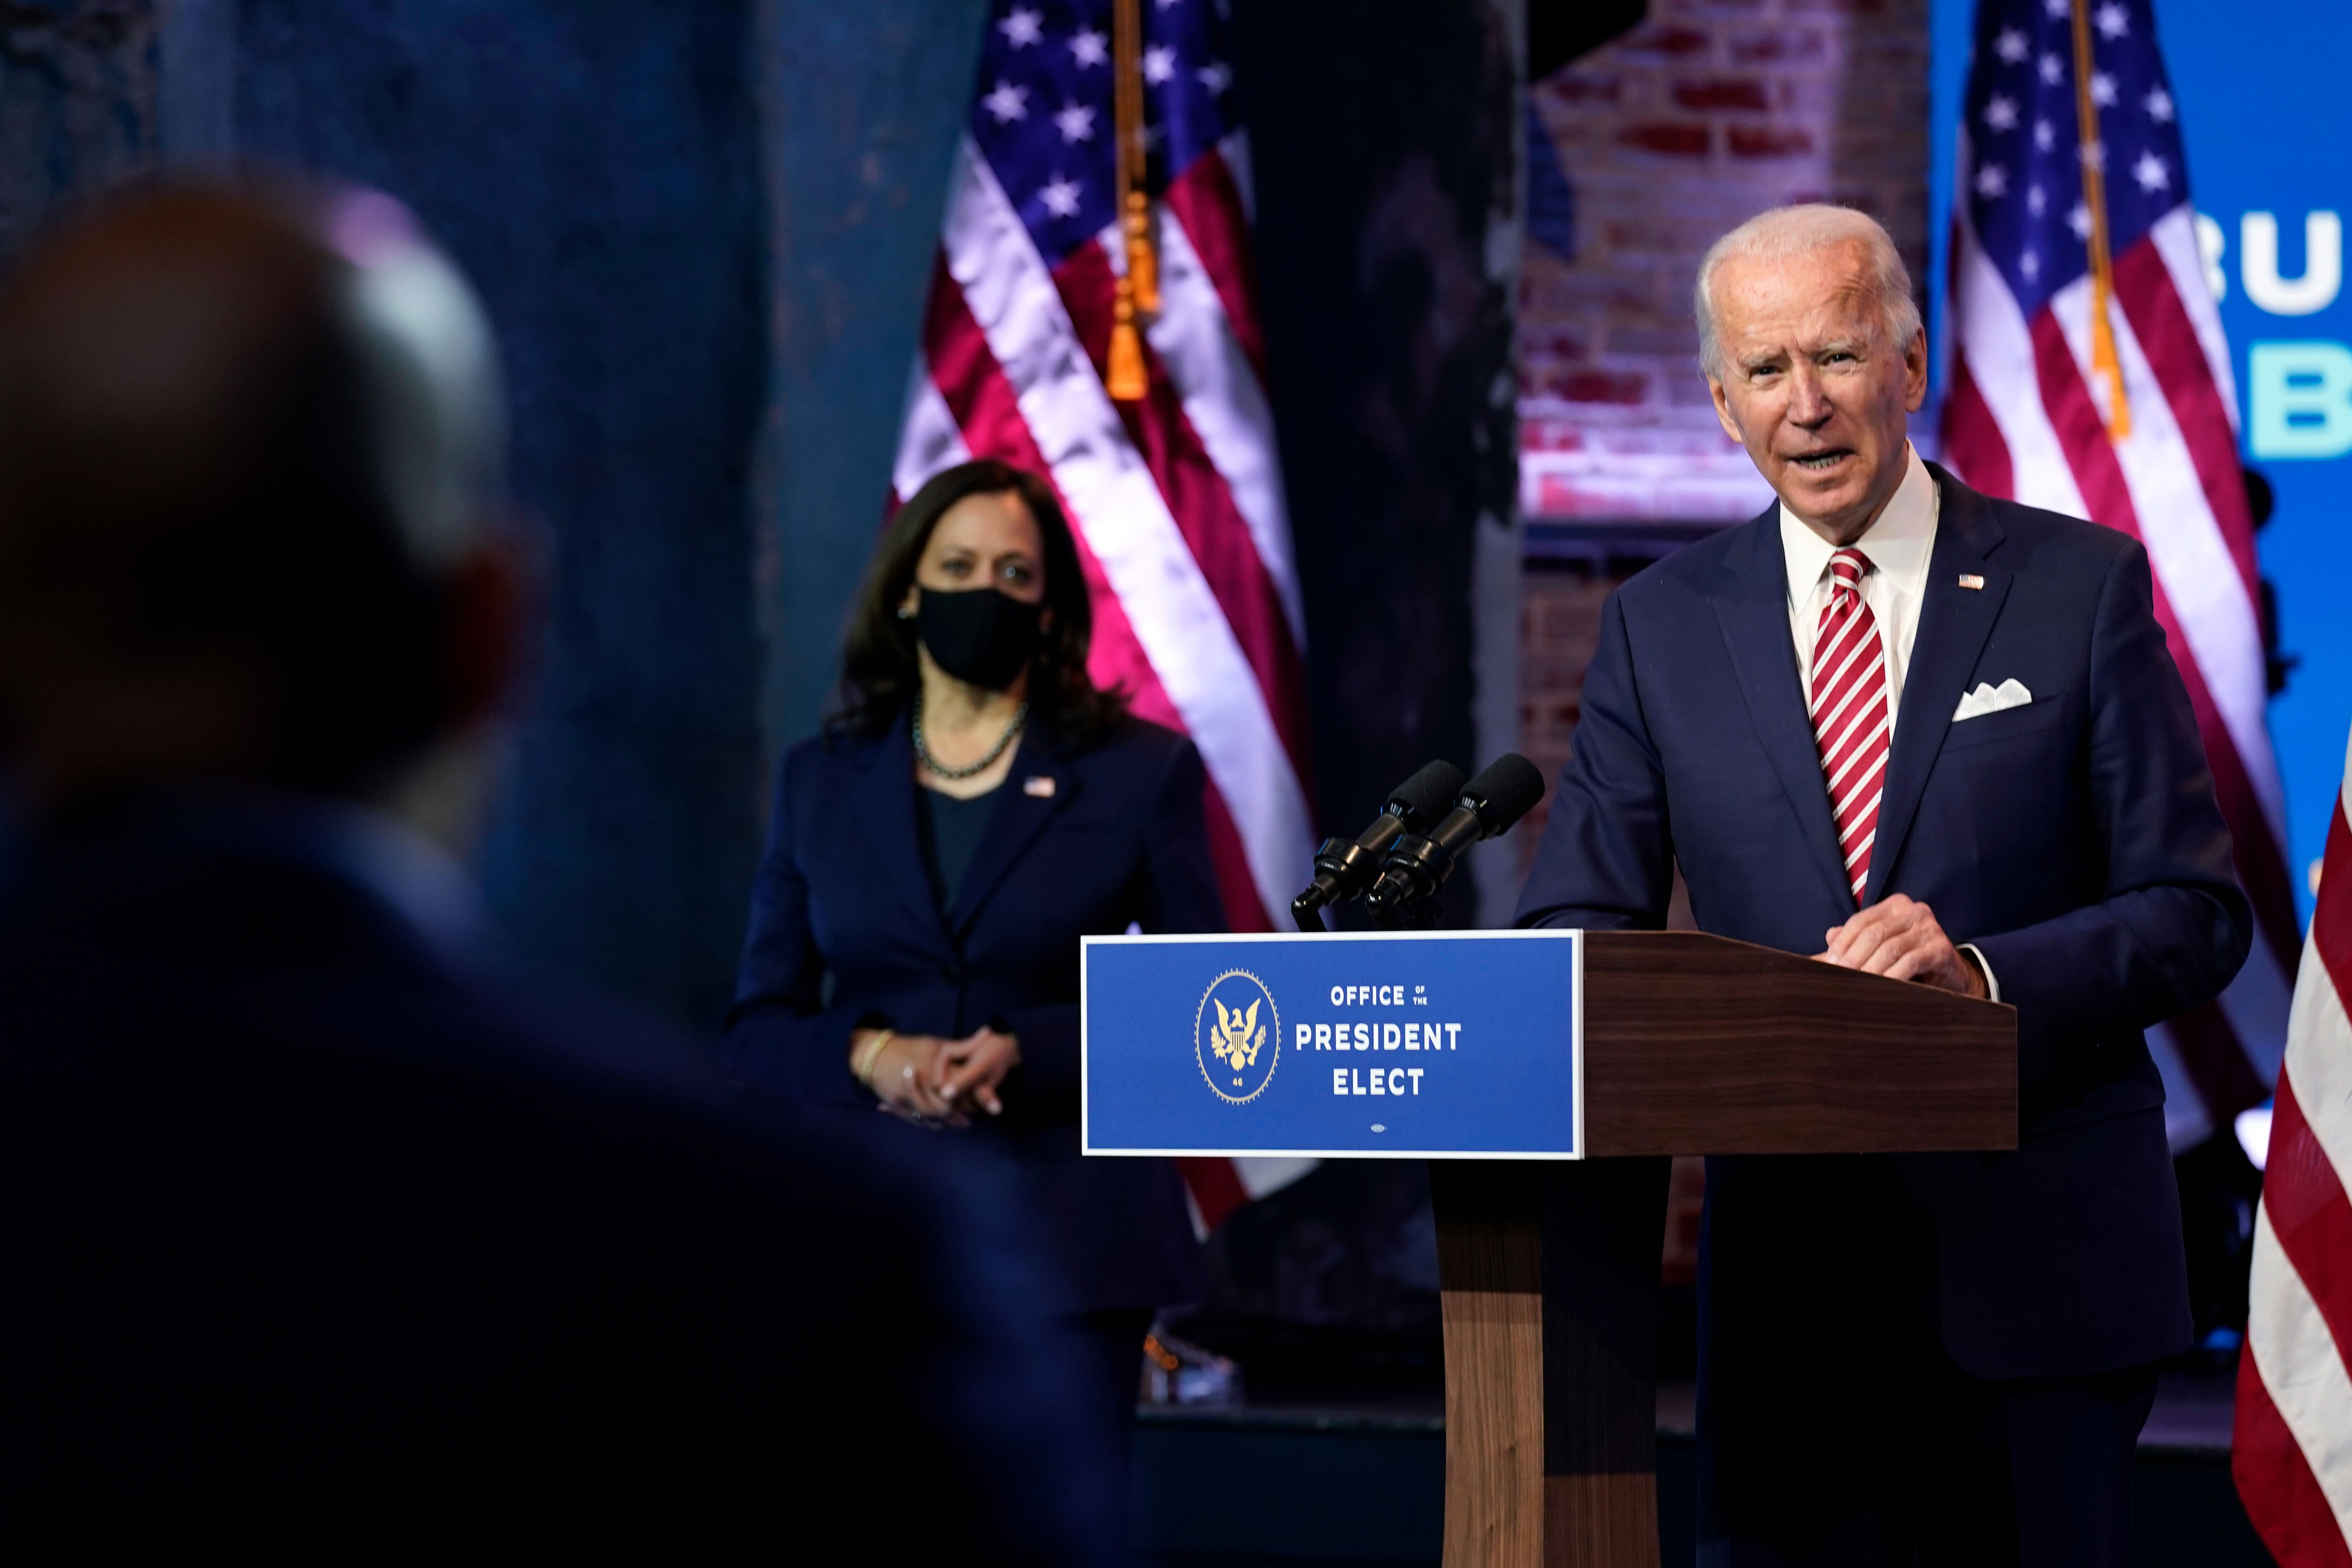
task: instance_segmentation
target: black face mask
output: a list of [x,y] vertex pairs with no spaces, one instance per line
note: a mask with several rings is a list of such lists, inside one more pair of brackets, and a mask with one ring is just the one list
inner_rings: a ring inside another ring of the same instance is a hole
[[950,677],[986,689],[1000,690],[1010,685],[1032,661],[1040,644],[1043,606],[1016,600],[992,587],[950,592],[922,589],[916,623],[919,637],[940,669]]

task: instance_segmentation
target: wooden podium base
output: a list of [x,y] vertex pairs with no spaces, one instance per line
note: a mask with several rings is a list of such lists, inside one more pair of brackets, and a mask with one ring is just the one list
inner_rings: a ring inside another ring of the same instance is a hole
[[1658,1286],[1670,1161],[1649,1157],[1573,1163],[1433,1162],[1446,1363],[1447,1459],[1444,1568],[1657,1568],[1654,1376]]

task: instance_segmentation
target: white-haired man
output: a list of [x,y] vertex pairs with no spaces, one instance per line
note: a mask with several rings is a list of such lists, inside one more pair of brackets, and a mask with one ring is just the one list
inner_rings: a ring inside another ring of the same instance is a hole
[[2147,555],[2123,533],[1981,496],[1916,455],[1904,433],[1926,390],[1926,342],[1901,258],[1876,222],[1834,206],[1770,211],[1725,236],[1702,262],[1696,295],[1704,367],[1719,417],[1780,498],[1767,512],[1633,579],[1608,601],[1574,745],[1518,914],[1522,924],[1660,927],[1677,865],[1703,929],[2017,1006],[2021,1146],[2009,1153],[1711,1160],[1703,1247],[1698,1473],[1702,1563],[2046,1563],[2074,1568],[2125,1563],[2131,1460],[2160,1360],[2190,1343],[2181,1242],[2156,1075],[2140,1030],[2218,994],[2245,957],[2251,928],[2188,700],[2153,614]]

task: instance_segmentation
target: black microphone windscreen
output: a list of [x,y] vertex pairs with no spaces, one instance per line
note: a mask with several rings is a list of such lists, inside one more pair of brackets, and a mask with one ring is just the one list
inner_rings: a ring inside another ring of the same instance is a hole
[[1503,834],[1543,797],[1546,786],[1540,769],[1518,753],[1504,753],[1463,786],[1462,795],[1482,802],[1481,816],[1490,837]]
[[1391,792],[1388,804],[1410,808],[1406,818],[1409,832],[1425,832],[1450,808],[1463,789],[1464,776],[1459,769],[1444,760],[1432,761]]

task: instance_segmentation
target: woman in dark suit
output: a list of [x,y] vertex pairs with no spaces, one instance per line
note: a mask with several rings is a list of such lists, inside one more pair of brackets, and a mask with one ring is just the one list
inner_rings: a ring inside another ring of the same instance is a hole
[[1163,1159],[1080,1159],[1078,1121],[1079,939],[1087,934],[1223,929],[1203,830],[1202,761],[1189,740],[1131,716],[1086,673],[1092,616],[1076,544],[1051,489],[1033,474],[980,460],[940,473],[901,508],[871,565],[845,644],[842,710],[824,732],[785,756],[724,1048],[732,1073],[747,1085],[805,1102],[889,1110],[997,1142],[1021,1163],[1038,1210],[1064,1244],[1077,1315],[1099,1346],[1113,1395],[1130,1418],[1143,1338],[1154,1308],[1199,1295],[1205,1280],[1177,1170]]

